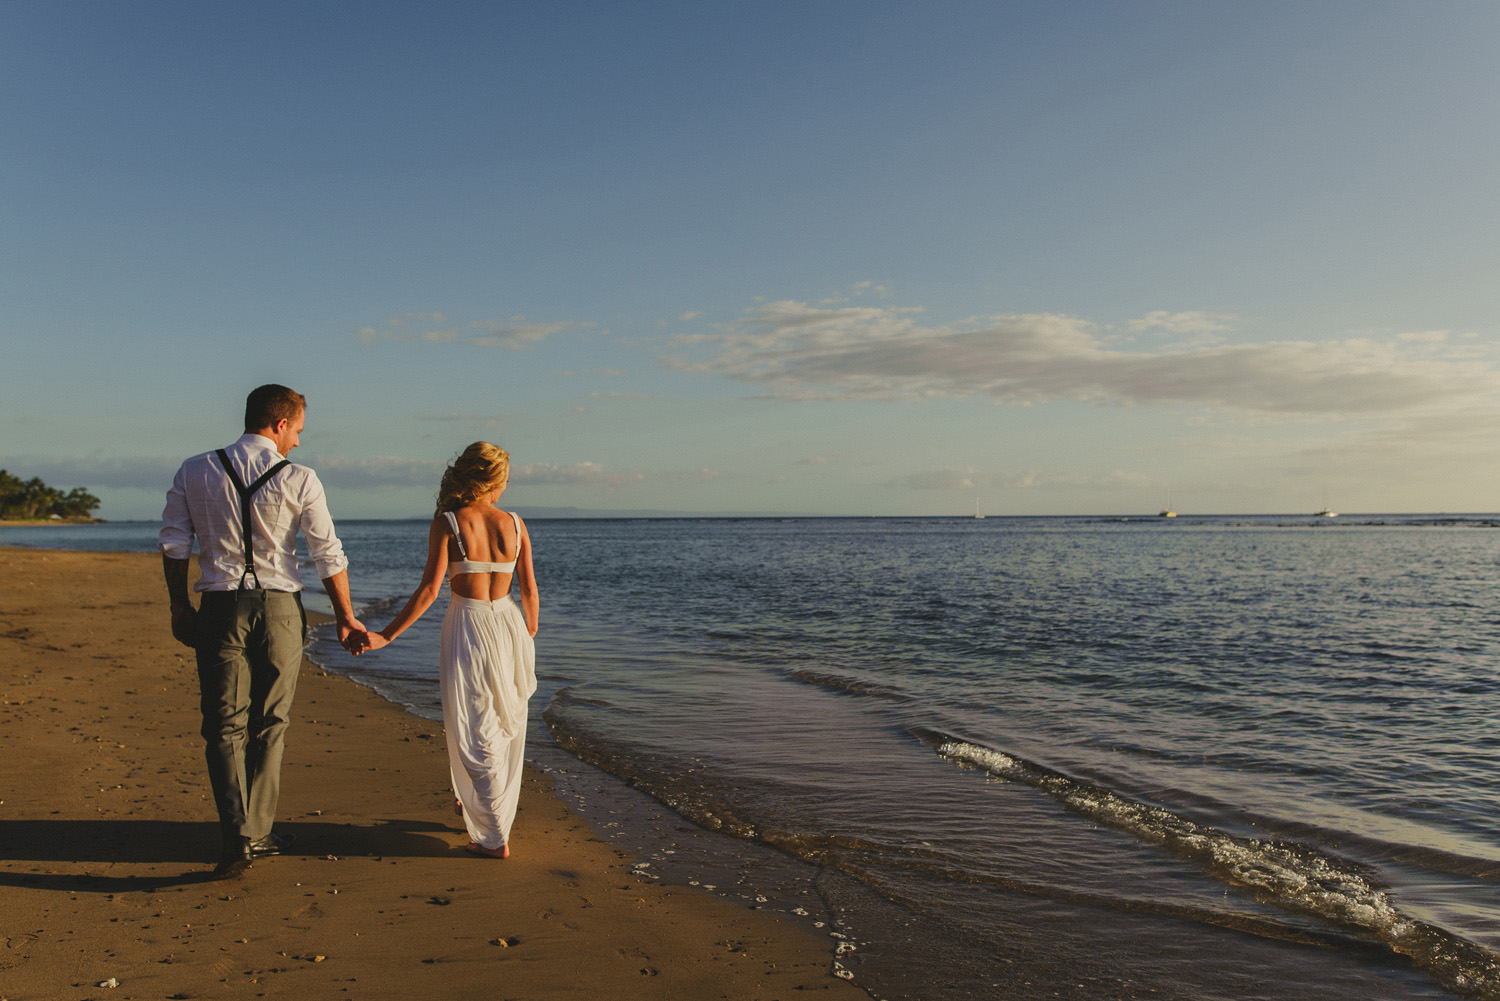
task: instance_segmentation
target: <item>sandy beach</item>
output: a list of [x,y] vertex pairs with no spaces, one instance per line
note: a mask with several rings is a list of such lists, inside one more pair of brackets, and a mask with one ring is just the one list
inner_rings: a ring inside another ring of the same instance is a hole
[[171,639],[159,560],[155,555],[0,549],[0,761],[0,997],[9,1001],[63,998],[365,997],[618,998],[793,998],[867,998],[863,991],[831,975],[832,940],[787,916],[745,908],[690,888],[649,883],[631,875],[634,859],[606,842],[552,793],[547,777],[527,771],[510,861],[481,860],[459,850],[467,839],[452,813],[441,727],[405,713],[349,680],[304,664],[288,744],[277,830],[298,838],[289,855],[259,860],[241,880],[214,881],[209,873],[218,851],[216,822],[204,771],[193,658]]

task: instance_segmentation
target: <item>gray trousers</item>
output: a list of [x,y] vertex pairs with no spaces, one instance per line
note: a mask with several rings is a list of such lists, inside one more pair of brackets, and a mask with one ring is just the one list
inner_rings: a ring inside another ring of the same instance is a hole
[[238,838],[260,839],[271,832],[278,800],[283,746],[302,658],[306,623],[299,592],[252,590],[203,592],[196,622],[196,655],[207,766],[225,845],[238,844]]

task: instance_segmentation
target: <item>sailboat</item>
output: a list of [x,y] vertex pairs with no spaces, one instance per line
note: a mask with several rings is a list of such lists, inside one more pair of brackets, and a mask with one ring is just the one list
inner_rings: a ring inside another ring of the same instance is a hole
[[1338,512],[1334,511],[1328,506],[1326,484],[1323,490],[1323,506],[1321,510],[1314,513],[1313,517],[1330,518],[1338,517]]
[[1168,488],[1167,495],[1167,504],[1165,509],[1159,512],[1159,517],[1168,518],[1177,518],[1177,513],[1172,509],[1171,502],[1170,488]]
[[980,501],[978,493],[976,491],[976,504],[974,518],[977,520],[981,520],[985,518],[985,515],[980,512]]

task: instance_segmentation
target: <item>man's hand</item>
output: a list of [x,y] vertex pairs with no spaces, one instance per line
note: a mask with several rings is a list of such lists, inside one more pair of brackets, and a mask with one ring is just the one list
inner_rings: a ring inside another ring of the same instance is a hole
[[351,639],[350,652],[357,656],[365,651],[377,650],[389,644],[389,640],[381,633],[377,631],[366,631],[354,635]]
[[357,654],[359,650],[357,646],[357,637],[366,633],[366,628],[360,621],[352,617],[338,619],[337,630],[340,644],[351,653]]
[[171,625],[172,635],[182,644],[191,648],[195,648],[195,633],[196,611],[191,604],[174,606],[171,611]]
[[184,645],[195,648],[195,629],[196,611],[189,599],[187,582],[189,565],[188,559],[174,559],[163,554],[163,570],[168,591],[171,611],[171,630],[174,638]]

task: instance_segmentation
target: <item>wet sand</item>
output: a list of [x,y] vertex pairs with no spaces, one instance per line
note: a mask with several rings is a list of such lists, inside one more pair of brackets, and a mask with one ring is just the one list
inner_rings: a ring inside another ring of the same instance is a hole
[[528,768],[509,861],[479,859],[460,850],[468,840],[453,813],[441,727],[401,711],[358,685],[305,663],[288,740],[277,829],[298,839],[288,855],[260,860],[239,880],[212,880],[219,839],[204,769],[192,653],[171,640],[158,556],[0,549],[0,999],[48,998],[397,997],[766,999],[818,997],[866,1000],[864,992],[832,975],[830,940],[787,915],[751,910],[689,888],[650,883],[632,875],[633,858],[604,841]]

